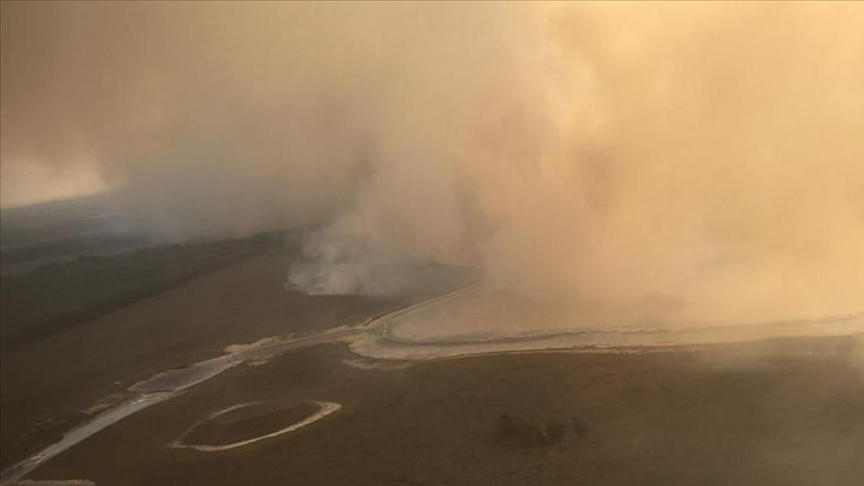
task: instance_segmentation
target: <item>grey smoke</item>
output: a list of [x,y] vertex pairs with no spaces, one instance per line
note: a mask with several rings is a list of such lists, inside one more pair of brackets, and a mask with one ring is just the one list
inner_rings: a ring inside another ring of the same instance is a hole
[[718,320],[861,311],[864,301],[864,5],[813,3],[722,4],[262,3],[2,3],[2,182],[16,164],[93,164],[118,192],[134,222],[165,241],[234,235],[313,224],[321,226],[308,240],[304,258],[287,277],[289,284],[313,293],[389,293],[410,282],[412,264],[427,261],[482,263],[491,283],[602,317],[624,308],[681,321],[710,314]]

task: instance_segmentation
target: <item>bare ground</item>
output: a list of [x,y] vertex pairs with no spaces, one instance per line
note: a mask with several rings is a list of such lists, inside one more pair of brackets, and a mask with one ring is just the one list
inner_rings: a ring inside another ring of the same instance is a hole
[[[857,485],[864,473],[864,400],[859,337],[790,339],[641,354],[540,353],[478,357],[415,363],[407,367],[345,365],[356,360],[343,345],[323,345],[287,354],[262,364],[241,366],[113,425],[39,467],[31,479],[87,478],[101,485],[173,485],[376,484],[409,485],[640,484]],[[31,289],[51,288],[63,302],[76,302],[79,291],[113,296],[111,286],[129,265],[146,267],[146,282],[157,282],[146,295],[69,325],[62,325],[2,351],[0,462],[5,467],[52,442],[101,401],[121,400],[128,386],[155,373],[219,355],[226,346],[286,333],[303,334],[358,321],[411,300],[305,296],[284,290],[286,271],[297,254],[281,245],[248,252],[233,250],[212,255],[208,270],[180,280],[160,277],[168,266],[181,264],[175,257],[141,259],[141,253],[43,269]],[[325,400],[343,404],[343,410],[298,431],[230,451],[210,453],[166,447],[199,419],[227,407],[257,400]],[[13,326],[48,297],[43,292],[21,314],[4,309],[2,327]],[[557,440],[533,440],[531,433],[550,438],[550,424],[564,424]],[[505,415],[520,425],[512,431],[501,430]],[[4,306],[14,294],[3,277]]]
[[[720,346],[697,351],[642,354],[530,354],[480,357],[422,363],[398,370],[360,370],[343,364],[348,352],[339,345],[327,345],[279,357],[266,365],[240,367],[108,429],[36,470],[35,478],[88,477],[101,485],[410,484],[645,484],[856,485],[864,473],[864,398],[860,373],[848,363],[853,346],[852,338],[812,338]],[[262,399],[328,399],[344,404],[342,412],[294,433],[225,453],[205,453],[164,447],[202,416],[243,401]],[[581,433],[568,429],[560,441],[550,445],[530,444],[503,436],[498,426],[502,414],[540,423],[550,420],[581,424]]]

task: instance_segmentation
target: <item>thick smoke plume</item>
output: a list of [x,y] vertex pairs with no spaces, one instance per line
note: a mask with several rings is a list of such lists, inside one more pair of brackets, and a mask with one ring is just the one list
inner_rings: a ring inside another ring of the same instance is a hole
[[289,284],[317,293],[393,292],[411,277],[402,270],[419,260],[483,264],[490,282],[604,320],[764,319],[862,311],[864,296],[864,4],[850,3],[448,4],[121,3],[2,3],[2,160],[4,188],[16,164],[94,165],[120,196],[136,223],[167,240],[252,233],[265,229],[320,225],[307,242],[305,260],[291,270]]

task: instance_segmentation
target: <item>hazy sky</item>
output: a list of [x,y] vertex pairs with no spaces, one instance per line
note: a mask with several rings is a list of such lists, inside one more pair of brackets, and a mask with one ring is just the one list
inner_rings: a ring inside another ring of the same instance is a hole
[[2,2],[2,24],[2,188],[4,205],[104,187],[114,188],[133,221],[164,240],[244,234],[314,222],[324,226],[307,244],[307,260],[290,274],[291,283],[314,292],[350,292],[381,289],[380,270],[411,260],[480,261],[495,283],[581,306],[650,307],[684,315],[687,308],[766,316],[781,308],[815,312],[864,308],[864,3],[510,3],[212,3]]

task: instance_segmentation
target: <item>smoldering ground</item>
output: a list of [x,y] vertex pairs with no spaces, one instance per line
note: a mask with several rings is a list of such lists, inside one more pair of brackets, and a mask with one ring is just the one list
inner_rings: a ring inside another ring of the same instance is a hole
[[598,322],[625,320],[756,320],[860,312],[864,303],[864,5],[848,3],[665,4],[387,4],[225,3],[216,4],[4,2],[2,8],[2,187],[15,186],[14,168],[33,163],[56,170],[96,169],[116,193],[132,221],[165,241],[255,233],[260,230],[316,224],[321,228],[308,238],[306,259],[288,275],[289,284],[318,293],[390,292],[412,277],[406,269],[419,260],[482,264],[491,285],[530,296]]

